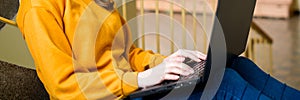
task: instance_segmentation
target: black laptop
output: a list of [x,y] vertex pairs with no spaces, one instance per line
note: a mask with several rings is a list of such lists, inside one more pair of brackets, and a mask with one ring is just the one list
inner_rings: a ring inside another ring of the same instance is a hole
[[[218,59],[215,60],[215,58],[222,58],[219,50],[225,49],[225,55],[224,53],[225,62],[224,66],[230,66],[233,59],[245,51],[246,46],[250,27],[252,21],[253,13],[255,6],[256,0],[219,0],[215,19],[207,56],[207,60],[200,62],[196,62],[188,58],[183,62],[195,70],[195,73],[191,75],[182,77],[177,81],[165,81],[161,84],[154,86],[138,90],[130,95],[125,99],[160,99],[167,96],[175,89],[177,93],[176,96],[180,97],[180,94],[185,94],[180,90],[191,92],[196,91],[192,89],[200,90],[200,91],[204,89],[206,84],[209,82],[208,77],[210,77],[210,72],[212,68],[217,65],[212,63],[219,63]],[[226,40],[220,40],[224,36]],[[220,30],[220,27],[222,27],[223,30]],[[222,59],[220,61],[222,63]]]

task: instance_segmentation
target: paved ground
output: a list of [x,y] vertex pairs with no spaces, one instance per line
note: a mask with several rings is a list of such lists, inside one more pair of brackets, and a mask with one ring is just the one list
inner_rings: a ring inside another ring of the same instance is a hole
[[286,20],[280,19],[266,19],[258,18],[254,19],[263,30],[273,38],[273,66],[273,76],[280,80],[281,81],[287,83],[287,84],[300,90],[300,16],[298,15],[299,16],[295,16],[290,19]]

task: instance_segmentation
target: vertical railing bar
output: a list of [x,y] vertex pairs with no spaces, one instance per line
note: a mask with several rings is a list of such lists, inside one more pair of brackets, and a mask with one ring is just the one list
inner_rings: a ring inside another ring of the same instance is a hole
[[260,48],[258,49],[263,51],[260,52],[259,56],[260,54],[259,58],[261,59],[260,62],[262,65],[262,66],[266,64],[263,63],[267,60],[264,59],[264,55],[265,51],[266,50],[261,50],[265,47],[263,45],[263,39],[264,38],[260,37],[259,41],[260,45],[259,43],[260,47]]
[[197,29],[196,16],[197,18],[196,11],[196,7],[197,3],[196,5],[196,0],[193,0],[194,4],[193,5],[193,18],[192,16],[193,20],[193,30],[194,44],[194,49],[197,50]]
[[145,21],[144,14],[144,0],[140,0],[140,5],[141,9],[140,7],[141,19],[141,27],[142,41],[142,48],[145,49],[145,28],[143,27],[145,27],[144,23],[145,25],[144,19]]
[[250,33],[249,45],[248,46],[249,50],[248,48],[249,52],[248,51],[249,55],[248,53],[249,58],[253,60],[253,47],[252,49],[253,45],[253,41],[252,43],[253,39],[252,41],[253,35]]
[[182,20],[182,25],[183,29],[182,32],[183,44],[183,48],[186,49],[186,12],[184,6],[185,8],[185,0],[182,0],[182,6],[181,10]]
[[255,49],[253,54],[255,55],[255,62],[258,62],[259,64],[260,53],[261,55],[260,51],[257,51],[260,49],[259,45],[260,47],[259,41],[259,37],[255,39],[254,43]]
[[[263,66],[267,67],[268,74],[270,71],[270,66],[267,65],[268,61],[267,56],[268,52],[267,54],[268,51],[267,50],[263,50],[262,55],[262,60],[263,58],[262,65]],[[264,37],[262,37],[261,41],[262,47],[262,49],[266,49],[265,41]]]
[[262,37],[263,41],[263,49],[267,50],[264,52],[264,56],[263,59],[265,59],[264,65],[262,66],[267,66],[268,68],[269,73],[271,73],[272,69],[272,67],[270,65],[270,58],[269,60],[270,54],[269,56],[270,52],[269,54],[270,49],[269,51],[268,48],[269,50],[268,41],[264,36]]
[[[268,52],[267,50],[266,52],[265,56],[266,55],[265,59],[266,57],[267,61],[268,62],[265,62],[268,67],[269,65],[269,72],[271,72],[270,59],[269,58],[270,56]],[[267,39],[263,39],[265,40],[264,43],[264,48],[266,48],[266,51],[268,48],[268,46]]]
[[127,12],[126,9],[127,11],[126,4],[126,0],[122,0],[122,13],[124,20],[127,20]]
[[252,48],[251,46],[252,50],[252,55],[253,59],[252,59],[255,63],[256,61],[256,57],[255,53],[257,52],[255,52],[256,46],[255,48],[256,41],[256,37],[252,39],[252,46],[251,44]]
[[270,60],[269,64],[270,63],[271,70],[270,71],[271,76],[273,73],[273,54],[272,56],[273,52],[272,47],[272,43],[268,42],[269,49],[269,53],[270,57],[269,55],[270,59],[269,57]]
[[259,57],[260,58],[262,57],[260,56],[262,51],[258,51],[261,49],[260,46],[260,37],[258,37],[255,42],[255,46],[258,48],[256,49],[254,54],[258,56],[256,58],[258,59],[254,61],[260,62],[259,61]]
[[157,52],[160,53],[160,41],[159,28],[160,27],[159,24],[159,0],[156,0],[155,14],[156,16],[156,38],[157,48]]
[[207,44],[208,46],[207,41],[207,37],[208,35],[207,30],[208,32],[206,25],[207,25],[206,22],[207,24],[206,20],[207,22],[206,17],[207,16],[206,12],[207,14],[206,9],[207,5],[208,7],[207,3],[203,4],[202,2],[203,6],[203,27],[205,31],[203,32],[205,32],[205,36],[202,37],[204,38],[203,41],[204,46],[203,44],[204,49],[203,47],[204,54],[205,53],[209,52],[207,50]]
[[171,53],[175,52],[174,51],[174,42],[173,44],[174,38],[174,12],[173,8],[174,2],[175,1],[171,0],[170,7],[170,23],[171,21],[170,25],[171,37]]

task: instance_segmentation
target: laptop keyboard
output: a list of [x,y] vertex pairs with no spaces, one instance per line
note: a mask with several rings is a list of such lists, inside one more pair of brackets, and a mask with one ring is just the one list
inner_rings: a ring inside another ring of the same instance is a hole
[[198,78],[202,77],[204,74],[204,70],[206,62],[205,60],[200,61],[202,62],[197,62],[189,58],[186,58],[184,62],[182,62],[186,64],[194,69],[194,73],[187,76],[181,76],[179,80],[185,80],[189,79]]
[[194,69],[194,73],[187,76],[180,76],[180,79],[178,81],[170,80],[165,80],[160,84],[155,85],[150,87],[144,88],[139,92],[135,93],[138,94],[146,94],[148,95],[152,93],[158,93],[163,91],[165,92],[171,90],[175,88],[176,89],[183,87],[190,86],[194,86],[191,84],[198,84],[198,82],[202,82],[202,80],[204,76],[205,67],[206,61],[204,60],[200,62],[196,62],[196,61],[189,59],[191,58],[186,58],[183,63],[184,63]]
[[[182,63],[184,63],[192,68],[193,68],[194,72],[194,73],[187,76],[180,76],[179,80],[183,80],[194,79],[198,79],[203,77],[204,73],[205,66],[206,62],[205,60],[200,61],[202,62],[197,62],[189,58],[185,58],[184,62]],[[176,82],[177,81],[171,80],[166,80],[164,81],[160,84],[158,85],[165,85]]]

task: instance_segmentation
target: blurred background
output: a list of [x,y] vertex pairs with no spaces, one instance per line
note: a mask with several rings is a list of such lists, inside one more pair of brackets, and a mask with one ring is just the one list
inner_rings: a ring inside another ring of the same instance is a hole
[[[179,48],[196,49],[205,53],[206,53],[208,40],[206,36],[212,24],[213,14],[215,12],[217,4],[217,0],[132,0],[128,2],[130,0],[115,0],[117,5],[122,5],[117,7],[124,18],[131,23],[131,29],[134,38],[139,38],[134,42],[139,48],[149,49],[161,54],[168,55]],[[300,89],[300,18],[299,14],[300,8],[300,0],[257,0],[253,21],[251,27],[246,51],[242,55],[251,59],[265,71],[277,79],[295,88]],[[0,0],[0,16],[11,20],[6,20],[6,25],[2,22],[0,22],[0,47],[0,61],[7,62],[35,70],[34,64],[21,33],[14,22],[17,11],[19,5],[18,0]],[[153,33],[163,34],[171,38],[165,38],[159,35],[154,35],[142,37],[149,28],[154,29]],[[160,19],[160,15],[168,16],[169,20]],[[131,20],[138,16],[142,19],[136,20]],[[154,15],[150,18],[146,14],[151,14]],[[167,32],[163,33],[161,32],[167,29]],[[194,42],[197,44],[189,45]],[[171,3],[170,1],[174,1],[176,3]],[[180,27],[176,25],[180,23]]]

